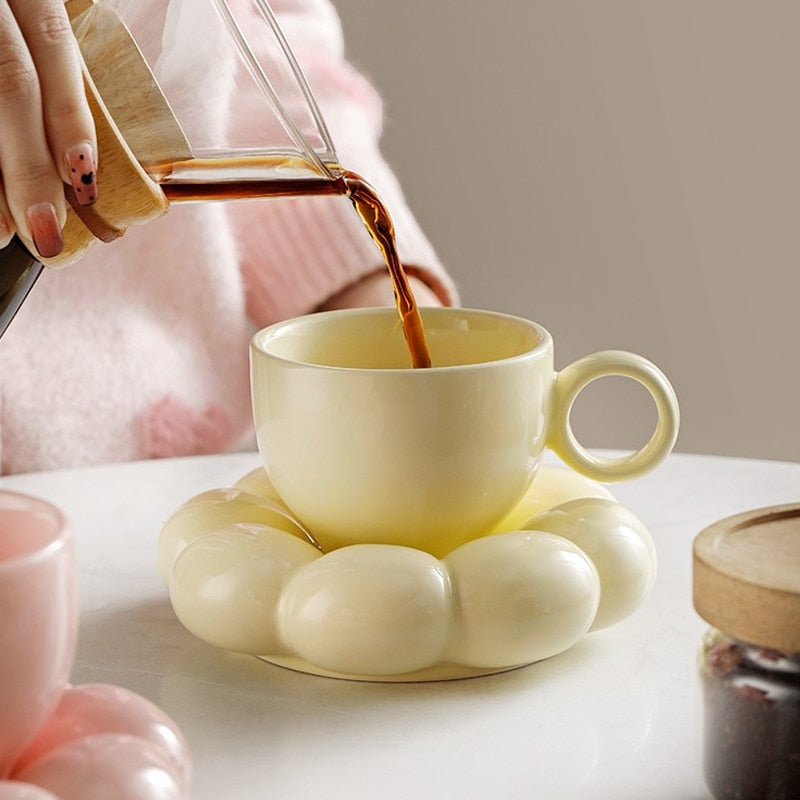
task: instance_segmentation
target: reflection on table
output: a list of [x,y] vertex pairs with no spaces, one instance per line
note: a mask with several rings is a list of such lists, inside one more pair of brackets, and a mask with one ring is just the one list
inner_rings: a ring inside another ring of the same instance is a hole
[[644,521],[656,542],[660,565],[656,584],[643,607],[625,622],[587,636],[563,655],[504,674],[461,681],[394,685],[341,681],[305,675],[214,649],[189,635],[176,619],[155,565],[160,525],[180,503],[202,490],[230,485],[259,463],[254,453],[167,460],[6,477],[0,485],[51,500],[64,510],[76,531],[80,569],[82,614],[74,683],[107,682],[124,686],[153,700],[178,722],[189,740],[196,762],[194,798],[204,800],[233,796],[246,800],[270,796],[299,800],[324,798],[522,798],[696,800],[705,797],[700,765],[700,712],[695,655],[704,625],[691,606],[691,541],[704,526],[741,510],[800,500],[800,464],[676,454],[646,478],[610,487],[616,497]]

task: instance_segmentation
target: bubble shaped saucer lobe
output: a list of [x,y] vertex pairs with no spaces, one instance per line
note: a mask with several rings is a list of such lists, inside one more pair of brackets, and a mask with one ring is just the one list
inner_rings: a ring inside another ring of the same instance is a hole
[[600,586],[596,568],[580,549],[564,538],[546,533],[521,531],[504,533],[474,540],[458,548],[444,559],[453,584],[456,603],[455,628],[445,657],[458,663],[481,668],[504,667],[534,662],[567,650],[586,632],[595,616],[599,600]]
[[441,658],[450,632],[451,610],[448,578],[440,561],[423,551],[396,545],[363,544],[348,546],[331,552],[297,571],[286,585],[278,611],[280,629],[287,647],[309,662],[330,671],[345,674],[384,675],[411,672],[430,666]]
[[256,523],[273,527],[293,535],[304,541],[309,541],[308,534],[280,503],[237,488],[210,490],[197,495],[179,507],[162,526],[158,546],[158,568],[164,583],[168,586],[174,563],[184,548],[196,540],[223,527],[236,523]]
[[601,596],[598,611],[590,630],[598,630],[614,624],[631,615],[641,604],[649,592],[655,580],[657,564],[656,549],[648,530],[633,512],[615,501],[602,498],[583,498],[566,502],[536,516],[524,525],[524,529],[546,531],[564,537],[575,544],[592,560],[600,576]]
[[285,582],[293,571],[322,556],[312,545],[286,532],[262,525],[234,524],[199,538],[184,548],[176,560],[169,582],[170,599],[177,616],[185,627],[196,636],[220,648],[254,655],[282,653],[284,649],[278,634],[275,612]]

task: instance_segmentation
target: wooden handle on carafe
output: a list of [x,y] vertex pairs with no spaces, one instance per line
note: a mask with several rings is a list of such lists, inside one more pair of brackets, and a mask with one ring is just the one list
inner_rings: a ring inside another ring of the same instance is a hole
[[87,9],[95,4],[95,0],[66,0],[65,5],[66,10],[71,21],[75,19]]
[[[83,62],[82,68],[87,99],[95,122],[98,148],[97,180],[99,197],[92,206],[80,206],[73,199],[71,187],[65,185],[65,192],[70,203],[63,232],[64,248],[58,256],[41,261],[49,266],[63,266],[79,259],[96,240],[109,241],[120,236],[131,226],[141,224],[164,214],[168,207],[168,202],[158,184],[149,177],[123,136],[108,109],[92,76],[93,72],[100,77],[112,62],[121,68],[113,70],[113,76],[124,75],[125,83],[136,81],[141,85],[143,75],[158,89],[146,63],[121,20],[111,11],[95,5],[94,0],[68,0],[66,7],[79,43],[97,32],[98,25],[102,26],[102,34],[94,37],[102,46],[81,47]],[[127,98],[125,84],[118,87],[120,97]],[[26,239],[26,246],[35,254],[33,243]],[[186,157],[187,144],[180,152]],[[104,84],[104,91],[115,89]]]

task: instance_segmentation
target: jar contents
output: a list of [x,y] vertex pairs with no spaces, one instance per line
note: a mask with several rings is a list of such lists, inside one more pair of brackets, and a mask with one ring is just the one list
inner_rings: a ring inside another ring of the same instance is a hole
[[701,671],[705,708],[704,736],[705,740],[705,780],[715,800],[800,800],[800,653],[791,655],[742,643],[712,629],[703,640]]
[[693,548],[693,600],[696,611],[710,626],[702,642],[700,672],[704,698],[704,768],[706,783],[715,800],[800,800],[800,502],[744,512],[712,524],[696,536]]

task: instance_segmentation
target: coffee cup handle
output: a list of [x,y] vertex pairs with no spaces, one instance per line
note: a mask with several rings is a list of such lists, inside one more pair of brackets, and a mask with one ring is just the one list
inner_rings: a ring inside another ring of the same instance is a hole
[[[553,423],[548,445],[567,465],[591,479],[603,481],[617,481],[636,477],[652,469],[668,455],[675,443],[679,427],[679,409],[676,395],[673,388],[661,370],[645,358],[629,352],[609,350],[589,355],[576,361],[557,373],[555,382]],[[646,444],[631,454],[619,457],[603,457],[589,452],[577,440],[570,425],[570,411],[579,393],[592,381],[605,376],[620,376],[630,378],[645,386],[655,402],[658,416],[654,432]]]

